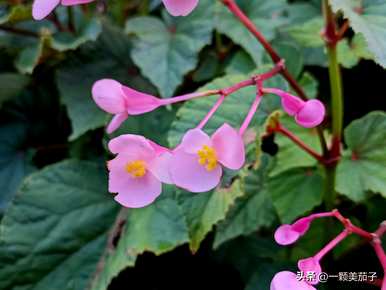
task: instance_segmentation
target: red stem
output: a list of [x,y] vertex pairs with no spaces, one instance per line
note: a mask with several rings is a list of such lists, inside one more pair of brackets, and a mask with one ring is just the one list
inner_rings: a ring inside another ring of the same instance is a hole
[[322,155],[321,155],[315,151],[302,141],[302,140],[280,124],[278,124],[278,125],[274,130],[274,131],[282,134],[287,137],[291,140],[302,149],[308,153],[312,156],[317,160],[322,163],[324,163],[324,159]]

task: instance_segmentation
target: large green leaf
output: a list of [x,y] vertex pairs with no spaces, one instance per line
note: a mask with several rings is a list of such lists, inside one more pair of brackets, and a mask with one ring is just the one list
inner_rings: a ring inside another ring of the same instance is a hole
[[[252,86],[243,89],[228,96],[214,116],[208,123],[205,128],[208,133],[212,133],[225,122],[226,122],[235,128],[239,127],[245,118],[256,95],[256,88]],[[177,113],[177,118],[173,123],[168,137],[170,145],[174,146],[179,143],[184,133],[189,129],[196,127],[200,121],[207,113],[213,105],[216,100],[217,96],[212,96],[190,101],[184,104]],[[266,119],[270,113],[278,108],[280,103],[278,98],[272,96],[268,96],[263,98],[257,113],[252,122],[251,127],[255,124],[263,125]],[[215,80],[201,88],[200,91],[215,89],[226,88],[250,77],[243,75],[229,75]],[[287,88],[285,82],[279,77],[268,80],[265,84],[272,87]],[[258,72],[267,71],[264,67]]]
[[28,84],[30,82],[30,78],[27,76],[22,75],[15,73],[1,73],[0,76],[0,88],[1,86],[0,95],[0,108],[2,104],[2,103],[12,98],[17,96]]
[[30,176],[24,183],[12,204],[7,211],[0,226],[0,289],[47,290],[57,289],[70,290],[83,290],[88,283],[106,242],[106,233],[116,214],[117,206],[107,192],[106,171],[104,167],[93,163],[78,161],[65,161],[48,167]]
[[225,220],[220,223],[216,231],[214,246],[216,248],[227,241],[241,235],[247,235],[261,228],[262,227],[269,227],[276,217],[275,211],[273,207],[271,198],[267,190],[266,185],[268,169],[270,163],[267,155],[263,155],[260,166],[257,170],[250,171],[246,177],[242,180],[245,193],[242,197],[237,199],[235,204],[228,213]]
[[30,7],[26,5],[17,4],[13,4],[9,9],[1,9],[0,12],[0,24],[11,23],[11,24],[25,20],[27,20],[31,18],[31,7]]
[[[128,267],[134,266],[137,256],[147,251],[160,255],[171,250],[180,245],[189,241],[188,232],[182,210],[172,195],[173,189],[169,187],[156,202],[146,208],[136,209],[131,209],[126,217],[126,215],[119,217],[121,222],[126,218],[126,223],[119,236],[119,240],[116,246],[110,245],[105,255],[100,262],[101,267],[96,274],[92,287],[93,290],[105,290],[113,278],[119,274],[119,272]],[[118,219],[117,230],[121,227]],[[115,232],[112,238],[117,238]]]
[[353,121],[345,130],[345,139],[348,149],[344,151],[343,157],[337,168],[337,180],[336,187],[337,191],[347,196],[354,201],[362,201],[366,196],[366,192],[369,191],[382,194],[386,198],[386,113],[382,112],[372,112],[360,119]]
[[[252,1],[248,0],[239,0],[238,3],[243,12],[250,18],[267,40],[272,40],[275,36],[275,29],[279,27],[285,21],[282,15],[286,6],[286,1],[282,0],[271,1],[259,0]],[[262,64],[262,58],[264,50],[260,43],[258,41],[239,21],[220,1],[217,1],[216,6],[216,29],[230,38],[236,43],[243,47],[251,56],[258,65]]]
[[31,172],[33,168],[29,161],[29,153],[24,149],[26,138],[27,129],[24,123],[12,123],[0,126],[0,182],[1,186],[0,195],[0,217],[15,194],[24,176]]
[[346,18],[350,21],[350,24],[356,33],[362,33],[367,42],[369,50],[374,54],[376,62],[386,68],[386,4],[384,0],[365,0],[361,1],[343,0],[330,0],[331,4],[335,12],[341,10]]
[[323,18],[319,17],[316,17],[305,22],[294,25],[289,27],[285,29],[290,35],[292,37],[300,44],[305,47],[319,47],[324,45],[324,41],[320,33],[323,27],[324,23]]
[[269,179],[268,184],[268,190],[272,197],[273,202],[282,223],[290,223],[296,218],[311,210],[322,202],[323,179],[317,168],[295,168],[283,172]]
[[152,82],[159,90],[160,94],[164,97],[171,97],[178,86],[182,83],[184,75],[195,68],[198,62],[198,53],[204,46],[210,43],[213,27],[213,10],[209,0],[202,0],[193,13],[186,17],[172,19],[170,16],[165,16],[164,22],[154,17],[138,17],[127,20],[125,31],[130,34],[133,34],[138,37],[134,40],[134,47],[131,54],[134,62],[138,65],[144,75],[149,78]]
[[338,43],[337,49],[338,57],[339,62],[346,68],[351,68],[356,65],[357,65],[361,58],[366,59],[373,59],[373,55],[369,51],[365,40],[362,34],[356,34],[350,42],[348,39],[344,39]]

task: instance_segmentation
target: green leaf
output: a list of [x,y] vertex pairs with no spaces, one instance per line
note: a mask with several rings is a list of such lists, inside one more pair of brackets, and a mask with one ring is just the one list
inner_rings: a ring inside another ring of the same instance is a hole
[[[237,44],[244,48],[251,56],[257,65],[261,65],[264,52],[264,49],[258,41],[239,21],[222,3],[219,2],[215,4],[216,6],[216,28],[220,33],[224,34]],[[249,17],[268,41],[274,39],[275,35],[275,29],[284,23],[284,19],[282,15],[286,6],[284,0],[271,1],[257,0],[253,1],[245,0],[238,1],[238,3],[243,12]]]
[[356,34],[350,42],[348,39],[344,39],[338,43],[337,50],[338,55],[338,59],[340,63],[343,67],[347,68],[351,68],[358,64],[361,58],[366,59],[373,59],[373,56],[368,50],[366,42],[362,34]]
[[344,152],[343,157],[337,168],[337,177],[336,190],[357,202],[365,199],[367,190],[375,193],[379,193],[386,198],[386,113],[382,112],[371,112],[360,119],[353,121],[345,130],[344,134],[346,143],[348,148]]
[[267,155],[263,155],[262,158],[260,167],[256,170],[249,171],[246,177],[242,181],[244,188],[245,194],[241,197],[237,199],[235,204],[228,213],[225,220],[219,224],[215,234],[214,248],[217,248],[225,242],[238,236],[243,235],[247,235],[264,227],[270,226],[276,217],[271,198],[266,186],[267,177],[270,161]]
[[316,17],[303,23],[291,26],[285,30],[290,34],[291,38],[292,37],[300,44],[305,47],[319,47],[324,45],[323,39],[320,33],[324,25],[324,20],[320,17]]
[[12,204],[7,211],[0,226],[0,289],[46,290],[59,289],[68,290],[84,290],[87,284],[106,243],[106,233],[116,214],[117,206],[107,192],[106,171],[104,166],[99,166],[93,163],[72,160],[59,163],[48,167],[30,176],[24,183]]
[[[272,44],[278,53],[285,62],[286,67],[291,74],[295,77],[298,77],[303,69],[303,57],[300,48],[295,43],[288,41],[274,41]],[[269,63],[269,59],[266,55],[267,63]]]
[[[317,163],[316,159],[300,148],[296,145],[287,137],[279,133],[275,134],[275,142],[278,146],[279,150],[276,156],[276,164],[270,173],[270,176],[274,176],[283,172],[289,169],[299,167],[308,167],[316,165]],[[279,119],[283,126],[293,133],[298,137],[310,147],[320,154],[321,151],[320,144],[316,128],[305,128],[298,125],[295,121],[293,117],[285,115]]]
[[2,103],[20,94],[25,87],[29,84],[30,80],[31,79],[27,76],[15,73],[0,73],[0,88],[1,86],[0,95],[0,108],[2,104]]
[[227,67],[226,68],[226,73],[230,75],[239,74],[247,75],[256,69],[256,65],[253,60],[248,53],[247,54],[244,50],[240,49],[241,50],[237,51],[230,61]]
[[386,3],[382,0],[364,0],[359,2],[348,0],[331,0],[331,4],[335,12],[341,10],[346,18],[350,21],[350,25],[356,33],[362,33],[368,45],[368,48],[374,55],[376,62],[385,68],[386,66]]
[[[204,129],[210,134],[212,133],[225,122],[226,122],[235,128],[239,127],[245,118],[256,95],[256,87],[248,87],[228,96],[222,105],[211,120],[210,120]],[[218,97],[216,96],[211,96],[190,101],[184,104],[177,113],[177,118],[172,124],[168,137],[169,143],[173,146],[177,145],[186,131],[197,126],[201,119],[203,119]],[[254,126],[254,124],[263,125],[268,115],[280,106],[279,99],[273,96],[263,99],[257,112],[250,126]],[[247,79],[251,76],[239,75],[230,75],[222,78],[218,78],[199,89],[201,91],[225,88]],[[286,83],[279,77],[275,77],[264,83],[268,86],[286,89]],[[268,70],[265,65],[256,73],[260,73]]]
[[137,37],[134,41],[134,47],[131,54],[134,61],[144,75],[156,86],[163,97],[171,97],[178,86],[182,83],[184,75],[195,68],[198,62],[198,53],[204,46],[210,43],[213,27],[213,10],[208,0],[203,0],[193,13],[186,17],[176,18],[172,19],[168,16],[162,21],[154,17],[137,17],[127,20],[125,29],[126,33],[133,34]]
[[39,62],[39,60],[43,52],[44,44],[44,40],[42,39],[38,39],[30,45],[26,47],[22,50],[18,56],[15,61],[15,65],[19,72],[23,73],[24,74],[32,74],[32,73]]
[[323,179],[318,170],[314,168],[295,168],[283,172],[269,179],[268,184],[268,190],[272,197],[273,202],[282,223],[291,223],[296,218],[311,210],[322,202]]
[[69,140],[74,140],[89,130],[99,128],[105,125],[108,119],[107,114],[98,108],[91,98],[91,89],[94,82],[103,78],[111,78],[138,89],[151,88],[146,82],[135,73],[127,73],[134,67],[130,62],[130,58],[129,51],[130,45],[125,35],[116,28],[111,26],[104,26],[103,32],[100,38],[93,46],[85,48],[75,57],[70,58],[57,70],[57,82],[62,101],[66,105],[71,122],[73,131]]
[[23,178],[34,169],[33,168],[29,161],[28,152],[23,148],[25,144],[27,133],[27,129],[24,123],[11,123],[0,126],[0,182],[1,186],[0,201],[0,216],[1,216],[16,192]]
[[181,191],[180,198],[182,207],[183,207],[186,220],[189,229],[190,245],[191,251],[196,252],[199,248],[200,244],[216,224],[225,218],[226,214],[234,203],[236,199],[244,194],[241,185],[240,180],[236,180],[230,187],[220,187],[210,192],[195,194]]
[[12,6],[9,10],[2,14],[0,10],[0,24],[4,24],[7,23],[11,24],[26,20],[31,19],[31,7],[24,5],[17,4],[13,4]]
[[[130,209],[124,228],[120,234],[117,246],[110,245],[110,248],[100,262],[103,266],[96,274],[91,289],[96,290],[105,290],[113,278],[119,274],[125,268],[134,266],[137,256],[147,251],[151,252],[157,255],[165,253],[189,241],[188,231],[182,209],[171,195],[174,189],[169,187],[156,202],[147,207],[139,209]],[[119,230],[121,226],[118,219],[117,229]],[[126,213],[121,220],[121,222],[125,219]],[[113,234],[112,238],[117,238]]]

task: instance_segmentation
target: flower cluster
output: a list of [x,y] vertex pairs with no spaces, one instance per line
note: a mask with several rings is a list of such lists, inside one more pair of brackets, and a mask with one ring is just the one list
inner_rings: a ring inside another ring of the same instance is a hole
[[226,123],[221,126],[210,136],[202,130],[206,124],[225,100],[227,95],[247,85],[256,85],[253,79],[245,81],[223,90],[212,90],[184,95],[166,99],[160,99],[154,96],[134,90],[111,79],[103,79],[96,82],[92,89],[92,95],[95,102],[102,110],[114,115],[107,127],[107,132],[112,133],[131,115],[136,115],[149,112],[159,107],[179,102],[212,95],[220,95],[217,101],[197,127],[189,130],[185,133],[179,145],[174,148],[165,148],[142,136],[134,135],[122,135],[111,140],[108,145],[109,149],[116,157],[108,162],[109,176],[109,191],[117,194],[115,198],[119,203],[126,207],[143,207],[154,201],[160,194],[162,190],[162,183],[173,184],[191,192],[206,192],[216,187],[220,182],[224,168],[238,170],[244,165],[245,159],[244,145],[242,137],[257,110],[262,97],[261,92],[278,94],[282,99],[284,110],[293,115],[299,124],[308,127],[317,125],[324,119],[324,106],[318,101],[303,101],[298,98],[278,89],[258,89],[256,97],[244,121],[238,130]]
[[[96,1],[94,0],[36,0],[33,2],[32,13],[34,20],[41,20],[48,16],[58,5],[69,6],[77,5],[81,4],[85,4]],[[171,15],[176,16],[185,16],[192,12],[192,11],[198,4],[199,0],[163,0],[164,5]]]
[[[378,250],[379,246],[379,238],[383,233],[384,225],[381,227],[382,231],[380,230],[374,233],[370,233],[360,228],[353,225],[349,220],[345,218],[336,210],[329,212],[312,214],[296,221],[292,224],[285,224],[280,226],[275,232],[274,237],[277,243],[284,246],[289,245],[294,243],[308,231],[313,220],[326,217],[335,217],[344,225],[345,229],[317,253],[314,256],[299,260],[297,265],[299,270],[298,275],[289,271],[283,271],[276,274],[272,279],[270,289],[273,290],[316,290],[315,286],[320,282],[319,278],[323,271],[320,263],[322,259],[342,241],[352,233],[356,234],[366,239],[371,242],[378,257],[382,265],[386,265],[386,257],[384,254],[383,250]],[[385,284],[383,285],[381,290],[386,290]]]

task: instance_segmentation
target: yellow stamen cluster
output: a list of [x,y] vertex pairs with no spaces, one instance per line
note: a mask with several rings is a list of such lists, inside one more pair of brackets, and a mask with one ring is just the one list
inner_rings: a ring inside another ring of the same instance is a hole
[[132,177],[136,178],[143,177],[146,173],[146,164],[144,161],[140,160],[136,160],[136,161],[129,162],[126,166],[126,170]]
[[200,149],[197,153],[199,157],[199,161],[198,159],[199,164],[205,166],[205,168],[209,171],[211,171],[215,169],[217,165],[217,155],[215,149],[206,145],[204,145],[201,150]]

